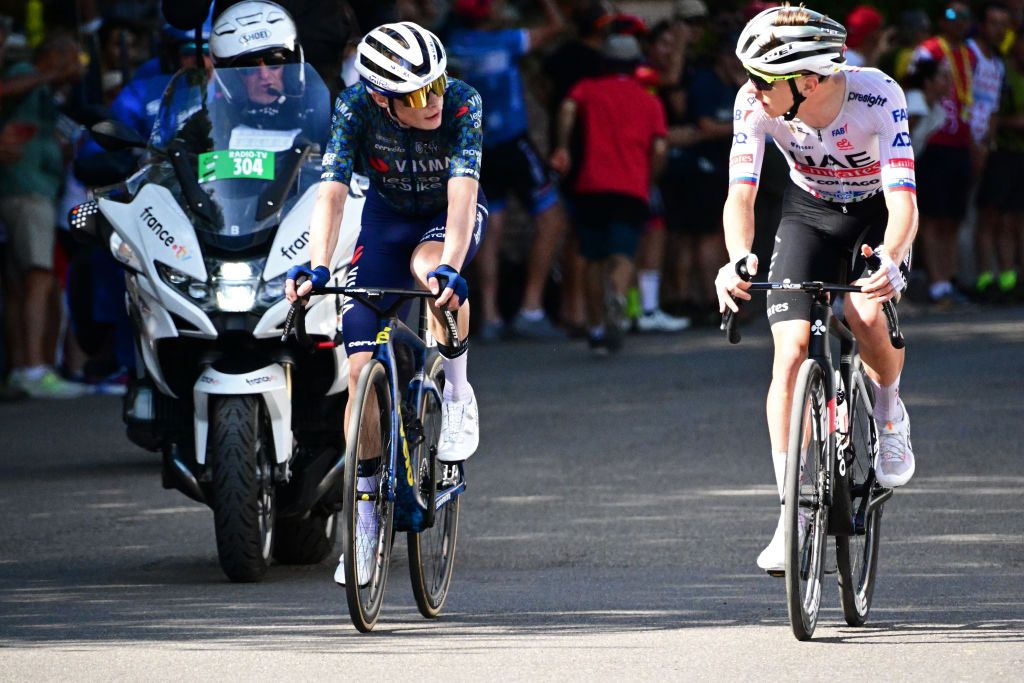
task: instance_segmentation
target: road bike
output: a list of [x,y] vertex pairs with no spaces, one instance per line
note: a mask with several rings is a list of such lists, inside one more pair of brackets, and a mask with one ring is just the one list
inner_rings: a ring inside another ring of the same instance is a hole
[[[894,492],[877,484],[874,467],[878,446],[877,428],[872,414],[873,396],[867,387],[855,337],[847,324],[832,313],[830,294],[859,293],[861,287],[816,281],[799,283],[779,282],[751,282],[751,291],[803,291],[813,296],[808,356],[799,369],[793,395],[785,480],[785,572],[788,615],[793,632],[798,640],[811,639],[817,622],[826,563],[827,536],[835,536],[835,556],[842,609],[847,624],[858,627],[866,623],[876,582],[883,505]],[[904,341],[892,300],[882,305],[893,347],[903,349]],[[733,345],[741,340],[734,313],[726,311],[721,325]],[[839,338],[839,365],[833,362],[831,336]],[[736,265],[740,278],[750,281],[743,263]]]
[[[395,532],[407,531],[410,576],[417,606],[423,617],[434,618],[440,613],[451,583],[455,557],[461,494],[467,489],[462,463],[447,464],[436,459],[441,427],[441,405],[444,379],[441,358],[428,329],[428,302],[436,295],[420,290],[344,287],[323,287],[313,294],[339,295],[360,301],[376,312],[379,320],[372,358],[362,370],[351,403],[344,456],[334,466],[343,471],[341,535],[345,568],[345,587],[350,616],[357,629],[366,633],[376,626],[383,600]],[[323,350],[342,344],[340,340],[316,341],[309,338],[304,325],[304,305],[298,299],[290,310],[285,333],[293,327],[300,345]],[[414,299],[422,300],[416,332],[401,320],[403,308]],[[460,345],[454,314],[444,310],[448,345],[457,350]]]

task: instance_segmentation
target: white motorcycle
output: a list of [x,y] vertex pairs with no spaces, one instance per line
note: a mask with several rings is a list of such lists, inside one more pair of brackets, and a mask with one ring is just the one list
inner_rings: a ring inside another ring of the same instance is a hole
[[[146,148],[143,167],[123,183],[96,191],[95,200],[76,207],[69,217],[74,232],[102,241],[126,270],[128,310],[135,326],[139,371],[125,399],[124,418],[129,438],[139,446],[163,453],[163,483],[214,509],[218,555],[223,570],[232,581],[258,581],[272,559],[295,564],[317,563],[330,554],[336,534],[335,513],[340,503],[347,360],[342,346],[308,352],[281,338],[288,306],[283,297],[286,270],[307,261],[310,218],[319,183],[321,156],[330,128],[330,95],[315,71],[304,65],[286,65],[281,80],[268,85],[252,68],[180,72],[168,87],[149,143],[130,130],[109,120],[94,127],[93,134],[105,149]],[[331,268],[335,283],[343,285],[357,235],[365,184],[354,180]],[[307,327],[324,340],[334,340],[340,331],[341,303],[336,297],[317,297],[307,311]]]

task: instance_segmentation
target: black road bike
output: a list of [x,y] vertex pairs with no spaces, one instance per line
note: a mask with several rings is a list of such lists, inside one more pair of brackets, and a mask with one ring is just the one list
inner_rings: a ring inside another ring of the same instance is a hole
[[[878,446],[877,428],[872,414],[873,396],[868,389],[855,338],[849,327],[832,313],[830,294],[861,292],[858,286],[814,282],[797,283],[781,282],[752,282],[751,291],[787,290],[808,292],[813,298],[808,356],[801,366],[795,384],[789,428],[784,501],[786,552],[785,569],[788,615],[794,635],[800,640],[811,639],[819,615],[828,536],[835,537],[838,580],[844,618],[851,627],[865,624],[875,588],[883,505],[894,492],[877,484],[874,467]],[[882,304],[893,347],[905,346],[892,300]],[[722,327],[733,345],[741,340],[735,317],[729,310],[723,317]],[[832,335],[839,339],[839,362],[836,368],[832,352]],[[742,261],[736,271],[745,281],[750,279]]]

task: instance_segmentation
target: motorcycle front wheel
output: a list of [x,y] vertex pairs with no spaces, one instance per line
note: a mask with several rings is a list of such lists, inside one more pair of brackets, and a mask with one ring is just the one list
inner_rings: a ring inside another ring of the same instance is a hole
[[256,396],[223,396],[211,400],[209,442],[207,460],[212,468],[212,507],[214,511],[218,556],[222,569],[229,579],[235,582],[252,582],[260,580],[268,568],[273,548],[275,518],[272,438],[260,398]]

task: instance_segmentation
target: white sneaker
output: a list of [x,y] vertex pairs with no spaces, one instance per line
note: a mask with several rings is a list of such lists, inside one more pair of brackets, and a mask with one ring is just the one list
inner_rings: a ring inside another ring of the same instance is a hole
[[875,465],[876,479],[881,486],[888,488],[902,486],[910,480],[915,471],[915,462],[910,437],[909,416],[901,400],[900,405],[903,410],[903,419],[899,421],[878,422],[879,447]]
[[442,401],[442,425],[437,457],[441,462],[458,462],[466,460],[477,450],[479,443],[479,418],[478,405],[474,395],[467,401]]
[[[360,510],[356,528],[357,564],[357,576],[360,588],[367,586],[372,578],[375,562],[378,531],[378,526],[376,516],[372,514],[373,504],[360,501],[356,504],[370,509],[366,511]],[[337,584],[342,586],[346,585],[345,575],[344,552],[339,558],[339,562],[333,578]]]
[[[757,559],[757,566],[768,573],[780,573],[785,571],[785,514],[781,513],[773,538],[766,548],[760,553]],[[799,510],[800,522],[798,529],[799,533],[799,543],[801,547],[806,537],[806,529],[809,518],[808,513],[804,510]]]
[[676,332],[688,329],[691,325],[691,320],[687,317],[675,317],[668,314],[659,308],[650,313],[644,313],[639,316],[636,321],[638,330],[642,332]]

